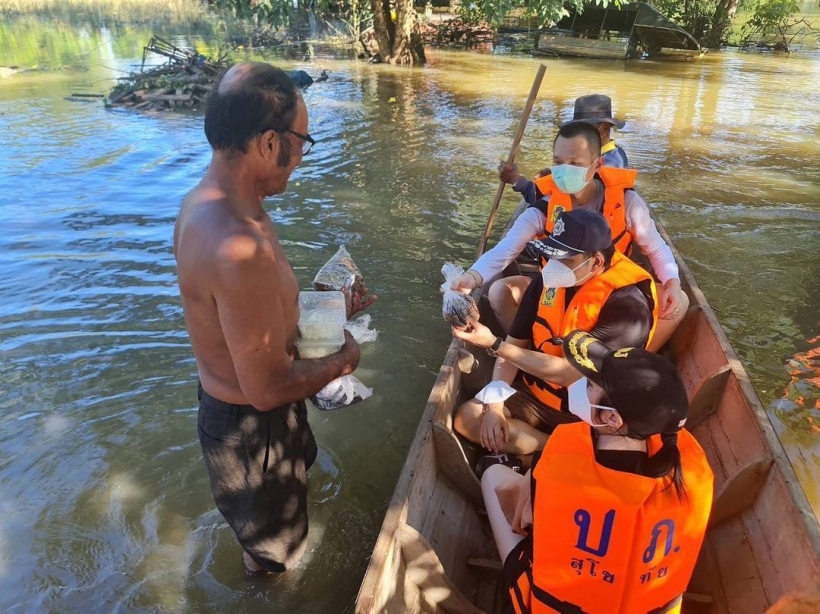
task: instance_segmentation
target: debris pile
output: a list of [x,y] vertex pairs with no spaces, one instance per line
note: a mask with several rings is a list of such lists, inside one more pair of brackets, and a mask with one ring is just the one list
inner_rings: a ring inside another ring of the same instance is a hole
[[[210,90],[212,83],[222,70],[229,66],[227,59],[221,52],[217,59],[209,59],[191,50],[182,49],[155,35],[144,49],[142,69],[118,80],[118,84],[112,91],[107,100],[107,106],[122,106],[143,110],[195,109],[202,103]],[[149,53],[153,53],[167,58],[167,62],[160,66],[144,71],[146,57]]]

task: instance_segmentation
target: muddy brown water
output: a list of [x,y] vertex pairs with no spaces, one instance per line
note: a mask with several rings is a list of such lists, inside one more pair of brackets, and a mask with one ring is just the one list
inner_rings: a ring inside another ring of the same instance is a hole
[[[64,100],[72,92],[104,91],[109,80],[133,64],[141,51],[137,45],[116,44],[109,34],[91,30],[78,37],[84,70],[20,73],[0,81],[0,188],[0,267],[0,609],[7,611],[213,611],[350,612],[385,509],[449,339],[437,290],[445,260],[469,265],[496,186],[495,165],[507,150],[538,62],[527,57],[432,50],[425,69],[405,70],[319,56],[309,61],[278,60],[285,68],[330,69],[330,79],[305,93],[317,146],[292,178],[288,192],[267,205],[303,287],[341,242],[347,245],[380,300],[370,311],[381,338],[363,347],[359,377],[376,390],[373,398],[347,411],[309,414],[322,451],[310,475],[311,535],[307,556],[297,570],[276,581],[245,579],[232,533],[213,507],[196,435],[195,370],[177,296],[170,237],[180,198],[203,174],[210,156],[198,117],[151,117]],[[525,174],[547,165],[556,124],[579,94],[601,92],[611,95],[628,127],[616,136],[641,174],[639,184],[691,267],[755,384],[815,507],[818,503],[820,344],[820,108],[816,102],[820,55],[808,52],[790,58],[725,52],[692,63],[550,61],[518,159]],[[2,48],[0,65],[16,64],[14,48]],[[501,217],[516,204],[508,197]]]

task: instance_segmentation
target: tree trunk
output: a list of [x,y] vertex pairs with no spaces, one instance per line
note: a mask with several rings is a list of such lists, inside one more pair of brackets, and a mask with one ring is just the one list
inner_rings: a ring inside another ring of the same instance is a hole
[[731,26],[738,7],[738,0],[720,0],[717,4],[712,23],[712,27],[706,39],[706,46],[713,48],[719,47],[725,39],[727,33]]
[[395,0],[397,15],[395,25],[391,19],[390,6],[390,0],[373,0],[374,26],[375,33],[379,48],[380,60],[391,64],[423,64],[426,60],[419,28],[419,23],[413,0]]

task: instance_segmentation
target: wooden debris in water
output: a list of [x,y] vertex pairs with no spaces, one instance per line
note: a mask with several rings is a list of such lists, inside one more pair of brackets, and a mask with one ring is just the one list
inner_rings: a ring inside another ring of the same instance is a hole
[[[154,35],[146,47],[143,56],[143,69],[120,79],[106,101],[107,106],[118,106],[144,110],[174,110],[195,109],[203,103],[215,79],[229,64],[225,56],[220,53],[216,59],[209,59],[194,51],[180,48]],[[167,57],[167,63],[149,70],[144,70],[144,63],[148,52]]]

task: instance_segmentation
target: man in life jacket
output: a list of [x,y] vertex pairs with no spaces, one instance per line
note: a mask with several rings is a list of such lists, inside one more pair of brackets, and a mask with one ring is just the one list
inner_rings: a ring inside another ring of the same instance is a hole
[[465,437],[495,453],[530,454],[542,449],[556,425],[577,420],[568,410],[567,387],[581,376],[563,355],[561,337],[580,327],[615,347],[645,347],[650,342],[657,323],[658,309],[653,280],[645,270],[614,249],[609,225],[601,215],[589,209],[579,208],[560,214],[549,238],[532,243],[550,261],[526,290],[508,335],[504,341],[479,322],[468,330],[453,329],[454,335],[497,356],[491,383],[476,396],[459,407],[454,417],[454,428]]
[[682,429],[688,410],[687,392],[673,364],[667,358],[632,347],[613,351],[584,331],[574,331],[564,338],[564,355],[585,377],[570,387],[570,409],[583,422],[558,426],[534,465],[531,476],[522,476],[501,465],[492,466],[482,476],[482,490],[515,612],[539,614],[549,612],[601,614],[636,614],[680,612],[681,598],[691,578],[705,534],[712,503],[714,478],[702,447],[688,431]]
[[[659,233],[645,201],[633,188],[637,171],[605,167],[602,163],[600,135],[595,128],[584,122],[570,122],[561,127],[554,142],[552,174],[537,180],[538,200],[521,214],[507,233],[495,246],[484,254],[453,284],[453,288],[467,292],[496,277],[522,252],[530,240],[550,233],[560,212],[576,209],[589,209],[602,213],[611,226],[615,246],[622,253],[629,255],[635,244],[648,259],[657,278],[661,321],[650,350],[657,350],[663,345],[683,318],[688,307],[688,299],[681,289],[678,268],[671,250]],[[529,280],[526,276],[505,277],[493,283],[488,294],[491,305],[500,324],[505,331],[509,329]],[[505,181],[516,183],[518,176],[516,172],[502,177]]]

